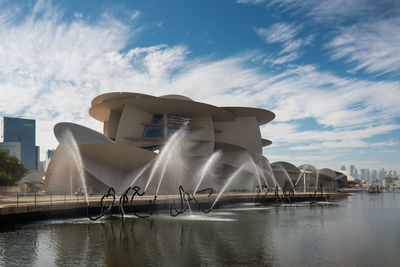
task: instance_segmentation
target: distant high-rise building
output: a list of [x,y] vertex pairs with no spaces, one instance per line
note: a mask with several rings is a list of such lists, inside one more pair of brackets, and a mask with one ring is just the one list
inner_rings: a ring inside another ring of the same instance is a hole
[[396,177],[398,177],[397,172],[395,169],[393,172],[393,176]]
[[386,177],[387,173],[383,167],[381,170],[380,168],[378,175],[378,179],[384,179],[382,178]]
[[0,150],[5,150],[9,155],[17,157],[20,161],[21,159],[21,143],[19,142],[0,142]]
[[355,178],[356,178],[355,173],[355,165],[350,165],[350,175],[354,177]]
[[6,142],[19,142],[21,145],[21,162],[30,170],[37,169],[38,165],[37,160],[37,151],[35,143],[35,120],[30,119],[12,118],[8,117],[4,117],[1,122],[0,133],[1,141]]
[[377,171],[376,170],[372,170],[371,175],[371,180],[374,181],[378,178],[377,173]]
[[371,181],[370,170],[368,169],[366,169],[365,174],[365,180],[370,181]]
[[343,164],[340,169],[341,170],[346,170],[346,168]]
[[357,179],[359,179],[358,172],[357,168],[355,168],[354,172],[354,176],[353,177]]
[[39,169],[40,155],[40,146],[35,146],[36,162],[36,168],[34,169],[38,170]]
[[38,168],[38,170],[44,171],[45,173],[46,169],[46,161],[39,161]]
[[366,169],[360,169],[360,179],[363,180],[367,180],[366,177]]

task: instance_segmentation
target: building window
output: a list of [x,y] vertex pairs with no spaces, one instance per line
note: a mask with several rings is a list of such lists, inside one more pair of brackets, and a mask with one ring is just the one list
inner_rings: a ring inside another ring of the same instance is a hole
[[154,126],[147,126],[144,128],[143,137],[164,137],[164,127]]
[[153,124],[163,124],[163,115],[161,114],[154,114],[151,122]]
[[178,125],[179,126],[183,126],[189,124],[191,120],[191,118],[185,117],[174,115],[167,115],[168,124]]

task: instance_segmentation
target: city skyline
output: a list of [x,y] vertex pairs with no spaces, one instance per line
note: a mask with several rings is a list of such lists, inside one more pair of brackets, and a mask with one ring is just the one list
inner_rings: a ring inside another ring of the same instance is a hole
[[36,142],[41,148],[43,160],[47,149],[54,149],[57,143],[53,133],[53,126],[60,121],[76,122],[101,132],[101,124],[90,118],[88,101],[98,94],[114,91],[139,92],[155,95],[182,94],[195,100],[220,106],[249,106],[269,109],[277,115],[275,121],[261,129],[263,137],[274,142],[262,151],[270,161],[288,161],[298,165],[305,163],[337,169],[342,165],[357,165],[359,169],[392,169],[399,173],[400,143],[400,47],[400,3],[396,1],[287,1],[240,0],[236,1],[184,1],[161,2],[96,1],[96,5],[89,1],[48,1],[0,2],[0,116],[16,117],[21,116],[36,119]]

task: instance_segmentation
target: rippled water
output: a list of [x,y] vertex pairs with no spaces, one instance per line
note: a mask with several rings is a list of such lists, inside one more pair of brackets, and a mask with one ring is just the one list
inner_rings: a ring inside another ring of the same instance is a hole
[[168,215],[159,214],[147,220],[111,218],[96,222],[92,222],[85,219],[76,219],[64,221],[54,221],[33,225],[28,225],[15,230],[0,233],[0,266],[143,266],[147,265],[170,266],[222,265],[277,266],[400,266],[400,193],[386,193],[378,195],[356,194],[335,205],[327,203],[311,208],[307,203],[284,207],[266,208],[243,206],[238,209],[234,207],[212,212],[208,215],[198,214],[173,218]]

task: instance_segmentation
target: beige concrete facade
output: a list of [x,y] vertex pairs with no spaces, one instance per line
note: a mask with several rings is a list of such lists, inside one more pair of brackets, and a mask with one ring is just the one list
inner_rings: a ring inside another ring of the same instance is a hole
[[[145,176],[137,181],[145,181],[151,174],[151,167],[145,170],[146,166],[155,164],[174,133],[179,130],[183,137],[180,141],[179,160],[163,159],[160,164],[170,160],[167,167],[157,171],[171,177],[169,181],[180,180],[176,182],[166,182],[165,188],[176,189],[178,183],[193,187],[197,183],[199,172],[210,157],[217,151],[223,154],[215,165],[215,169],[209,176],[222,186],[224,179],[250,159],[256,165],[261,169],[265,169],[262,148],[271,144],[270,140],[262,138],[259,126],[271,121],[276,116],[270,111],[256,108],[238,107],[219,107],[194,101],[184,96],[172,95],[158,97],[134,93],[107,93],[93,99],[89,114],[104,124],[103,133],[99,133],[83,126],[71,123],[60,123],[55,126],[54,133],[60,144],[51,161],[46,176],[45,187],[47,191],[56,193],[75,192],[82,184],[78,175],[83,172],[92,190],[97,192],[113,186],[119,193],[127,188],[139,174]],[[247,176],[256,175],[255,169],[249,164],[242,169],[248,172]],[[79,161],[74,150],[79,150]],[[73,145],[67,133],[73,137]],[[175,177],[182,176],[183,180]]]

